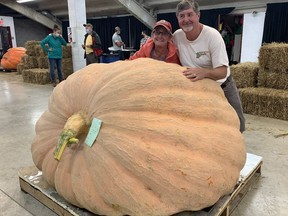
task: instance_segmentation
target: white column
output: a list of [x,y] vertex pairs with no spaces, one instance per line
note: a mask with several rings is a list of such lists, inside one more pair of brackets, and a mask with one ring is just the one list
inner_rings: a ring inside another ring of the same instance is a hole
[[261,49],[264,26],[265,16],[266,12],[260,12],[256,13],[250,13],[244,14],[243,32],[242,35],[243,35],[242,39],[241,60],[240,62],[258,62],[259,51],[260,47]]
[[71,28],[72,34],[72,50],[73,70],[74,72],[86,66],[86,62],[84,58],[84,51],[81,46],[83,43],[84,39],[85,29],[83,26],[84,23],[86,23],[86,9],[85,0],[68,0],[69,20],[69,24]]

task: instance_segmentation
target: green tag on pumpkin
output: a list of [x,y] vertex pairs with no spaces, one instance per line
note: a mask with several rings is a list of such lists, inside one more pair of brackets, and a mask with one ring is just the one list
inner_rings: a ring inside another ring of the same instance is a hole
[[102,121],[99,119],[95,118],[94,117],[91,125],[87,136],[85,140],[85,144],[86,144],[90,147],[92,147],[99,133],[101,127]]

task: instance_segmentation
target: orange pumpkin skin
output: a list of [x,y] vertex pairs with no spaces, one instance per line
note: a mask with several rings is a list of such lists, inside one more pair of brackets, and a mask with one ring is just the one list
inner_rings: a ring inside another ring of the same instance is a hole
[[3,56],[1,60],[1,65],[4,69],[9,70],[17,69],[17,65],[21,62],[22,57],[26,54],[26,49],[22,47],[15,47],[17,48],[12,48],[8,49],[8,50]]
[[[40,118],[36,125],[36,136],[32,145],[32,155],[34,163],[42,171],[45,178],[68,202],[101,215],[168,215],[187,210],[195,211],[212,205],[222,196],[231,192],[238,179],[240,171],[244,165],[246,158],[245,146],[242,135],[239,131],[239,120],[234,110],[228,103],[222,90],[216,82],[207,79],[195,82],[190,81],[182,75],[183,67],[146,58],[108,64],[92,64],[69,76],[67,80],[59,84],[54,90],[50,98],[48,109]],[[53,154],[60,134],[68,118],[79,111],[86,113],[89,120],[95,117],[104,121],[96,141],[91,149],[85,143],[86,133],[79,137],[80,142],[65,149],[60,161],[54,159]]]

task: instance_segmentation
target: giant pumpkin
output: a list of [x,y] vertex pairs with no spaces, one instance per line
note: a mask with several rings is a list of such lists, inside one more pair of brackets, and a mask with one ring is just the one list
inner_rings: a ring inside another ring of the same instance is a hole
[[[49,101],[48,110],[41,116],[36,125],[36,136],[32,145],[32,154],[34,162],[50,185],[54,186],[58,193],[71,203],[101,215],[168,215],[187,210],[198,210],[212,205],[222,196],[231,192],[237,181],[246,157],[243,138],[239,130],[239,121],[237,115],[225,98],[222,90],[216,82],[207,79],[193,83],[182,75],[183,67],[149,59],[138,59],[131,61],[118,62],[107,64],[92,64],[71,75],[54,89]],[[102,126],[94,145],[90,147],[84,143],[92,118],[102,119]],[[65,147],[61,158],[55,159],[54,154],[58,141],[68,136],[67,140],[78,138],[79,142]]]
[[21,62],[22,57],[26,54],[26,49],[23,47],[17,47],[13,48],[10,48],[3,56],[1,60],[1,65],[4,69],[9,70],[17,69],[17,65]]

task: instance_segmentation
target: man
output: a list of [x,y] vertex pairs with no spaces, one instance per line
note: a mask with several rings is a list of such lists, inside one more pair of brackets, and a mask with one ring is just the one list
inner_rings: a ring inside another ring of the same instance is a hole
[[120,60],[124,60],[124,55],[122,51],[123,46],[125,45],[120,35],[121,31],[121,30],[118,26],[116,27],[115,28],[115,32],[112,37],[112,41],[113,47],[114,52],[119,54],[119,56]]
[[134,55],[129,58],[131,60],[138,58],[153,58],[153,59],[167,62],[172,63],[180,64],[180,62],[177,54],[177,50],[171,39],[172,39],[172,28],[171,23],[165,20],[161,20],[155,23],[152,33],[152,38],[147,41]]
[[145,30],[144,29],[141,33],[142,37],[143,37],[140,41],[140,48],[145,44],[150,37],[150,36],[147,35],[147,31]]
[[98,58],[101,53],[101,40],[98,34],[94,31],[93,30],[93,25],[89,23],[87,24],[83,24],[84,28],[85,26],[86,33],[84,37],[84,43],[82,46],[82,47],[85,51],[84,56],[85,59],[86,57],[86,65],[87,65],[94,63],[98,63],[99,62],[99,58]]
[[221,86],[228,101],[237,113],[240,121],[240,130],[242,133],[245,129],[245,121],[242,107],[238,91],[235,83],[230,74],[229,63],[224,42],[220,34],[216,29],[206,26],[199,22],[200,16],[199,6],[198,3],[192,0],[183,0],[177,5],[176,14],[180,28],[173,35],[174,42],[179,51],[179,58],[182,65],[188,68],[188,69],[182,72],[186,77],[192,81],[200,80],[206,78],[212,79],[218,82]]

